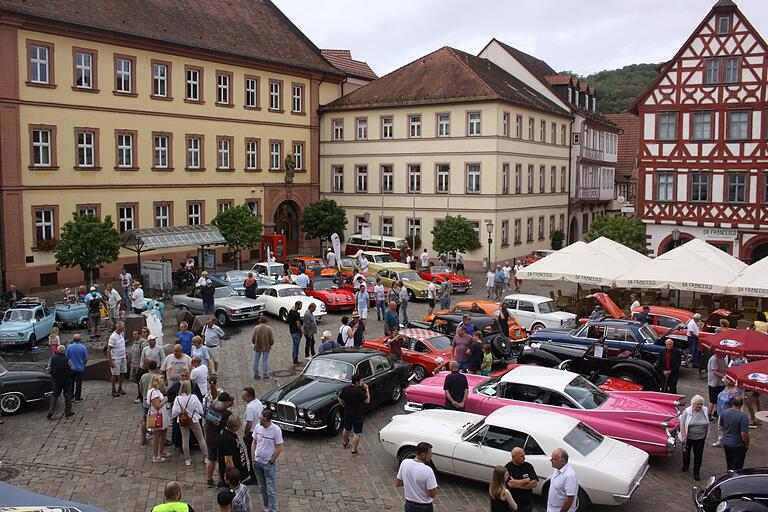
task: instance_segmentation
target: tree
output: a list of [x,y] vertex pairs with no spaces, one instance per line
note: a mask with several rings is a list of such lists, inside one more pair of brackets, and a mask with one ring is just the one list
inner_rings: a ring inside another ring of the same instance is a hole
[[558,250],[562,248],[564,242],[565,236],[564,232],[560,230],[557,230],[552,233],[551,246],[552,250]]
[[448,215],[444,219],[438,220],[431,232],[433,237],[432,249],[438,253],[443,253],[448,254],[458,250],[463,252],[469,250],[477,249],[480,245],[477,234],[472,223],[462,216],[452,216]]
[[635,220],[631,220],[624,217],[603,215],[596,218],[592,223],[588,231],[583,236],[584,241],[589,242],[603,236],[637,251],[644,255],[647,253],[645,233],[645,227],[642,222]]
[[258,217],[254,215],[252,210],[246,205],[240,205],[220,212],[210,223],[218,228],[231,252],[235,254],[238,267],[240,267],[240,254],[243,249],[253,247],[260,242],[262,231],[262,224]]
[[[657,64],[632,64],[618,69],[601,71],[580,79],[596,87],[598,95],[597,110],[603,113],[617,113],[626,112],[628,108],[637,97],[657,78],[658,74],[656,70]],[[577,75],[572,72],[564,71],[559,74]]]
[[61,228],[60,239],[56,245],[55,254],[56,267],[72,268],[76,266],[80,267],[89,285],[93,283],[92,270],[104,264],[116,261],[119,255],[119,235],[109,214],[102,221],[93,215],[80,215],[74,212],[72,220],[66,222]]
[[347,223],[346,211],[333,200],[329,199],[320,199],[320,200],[307,206],[304,210],[301,221],[303,231],[311,237],[323,240],[328,240],[333,233],[337,233],[342,240]]

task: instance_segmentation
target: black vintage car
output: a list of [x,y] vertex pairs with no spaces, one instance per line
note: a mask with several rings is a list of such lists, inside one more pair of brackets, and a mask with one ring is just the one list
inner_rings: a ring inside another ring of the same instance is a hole
[[703,488],[693,487],[692,494],[694,504],[698,512],[768,512],[768,468],[762,467],[729,472],[711,476]]
[[[517,362],[521,364],[532,364],[549,367],[556,367],[584,375],[594,382],[599,380],[600,376],[619,378],[642,385],[645,391],[658,391],[660,387],[659,379],[654,367],[651,363],[640,358],[639,354],[628,351],[618,356],[608,356],[609,352],[605,350],[602,357],[595,356],[595,348],[594,344],[586,345],[566,344],[547,341],[540,341],[531,343],[518,353]],[[635,346],[634,351],[639,351],[639,347]]]
[[346,349],[342,348],[312,358],[299,376],[290,382],[279,386],[264,395],[261,400],[265,407],[274,412],[273,422],[285,431],[303,431],[326,430],[331,436],[341,431],[343,411],[338,401],[338,395],[343,388],[351,383],[351,376],[359,372],[370,389],[371,403],[365,407],[369,410],[385,402],[396,403],[402,398],[403,388],[407,385],[410,372],[410,365],[400,362],[393,365],[387,356],[376,350],[364,349]]
[[40,369],[10,370],[6,361],[0,358],[0,411],[4,414],[14,414],[21,410],[25,403],[33,402],[45,399],[52,393],[53,381],[49,374]]
[[[502,331],[496,319],[488,316],[476,314],[474,316],[470,315],[472,325],[483,333],[483,341],[490,344],[494,361],[498,361],[507,362],[513,355],[513,344]],[[431,322],[427,322],[413,321],[409,322],[408,327],[426,329],[441,333],[452,338],[455,334],[459,324],[462,322],[463,318],[462,314],[453,314],[448,313],[444,314],[435,315]]]

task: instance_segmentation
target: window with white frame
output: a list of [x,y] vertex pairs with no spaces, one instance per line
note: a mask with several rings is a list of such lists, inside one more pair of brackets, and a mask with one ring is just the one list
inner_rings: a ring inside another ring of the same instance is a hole
[[281,83],[274,81],[270,81],[269,85],[270,97],[270,110],[281,110]]
[[555,145],[557,142],[557,123],[552,121],[551,126],[551,144]]
[[436,164],[436,192],[440,194],[445,194],[449,193],[450,187],[450,164]]
[[392,217],[382,217],[382,236],[394,236],[394,221]]
[[520,244],[521,242],[521,220],[519,219],[515,219],[514,222],[514,244]]
[[359,140],[364,140],[368,138],[368,127],[366,118],[357,118],[356,121],[356,138]]
[[357,214],[354,218],[355,233],[361,233],[363,229],[363,228],[368,226],[368,224],[363,216],[358,216]]
[[540,193],[544,193],[545,191],[546,173],[546,166],[542,165],[540,165],[539,172],[539,185],[538,189]]
[[168,68],[167,64],[157,63],[152,64],[153,86],[153,95],[160,97],[168,97]]
[[75,88],[92,89],[93,87],[93,54],[88,52],[75,52]]
[[30,81],[34,83],[46,84],[50,83],[50,47],[39,45],[29,45],[29,52]]
[[724,82],[729,83],[738,83],[740,80],[739,74],[740,74],[740,57],[730,57],[725,59]]
[[218,166],[219,169],[231,169],[231,140],[227,138],[219,138],[217,142]]
[[743,173],[730,173],[727,177],[727,182],[728,190],[727,195],[728,203],[742,203],[746,202],[746,193],[747,175]]
[[270,142],[270,169],[277,170],[281,168],[281,154],[282,150],[280,142]]
[[521,194],[522,174],[522,164],[517,163],[515,164],[514,181],[514,194]]
[[217,103],[226,105],[230,103],[230,89],[231,75],[224,73],[217,73]]
[[527,227],[526,238],[527,242],[532,242],[534,238],[533,231],[533,219],[534,218],[530,217],[527,220]]
[[155,227],[162,228],[170,226],[170,205],[166,203],[160,204],[155,204]]
[[730,140],[743,140],[748,138],[748,133],[749,129],[748,125],[749,121],[749,112],[745,111],[729,111],[727,114],[727,138]]
[[534,185],[534,180],[533,176],[534,170],[534,166],[533,164],[529,164],[527,170],[527,193],[533,193]]
[[344,139],[344,128],[343,119],[333,119],[332,124],[333,135],[333,139],[338,141]]
[[550,192],[553,193],[556,191],[557,171],[557,170],[556,166],[551,166],[550,173]]
[[169,138],[167,135],[159,134],[153,136],[154,154],[153,163],[153,167],[158,168],[168,168],[169,164]]
[[115,60],[116,74],[116,92],[131,94],[132,92],[132,84],[133,62],[131,59],[123,58],[118,58]]
[[561,133],[560,138],[560,144],[562,145],[566,145],[566,132],[567,130],[566,125],[561,125],[560,130]]
[[700,172],[693,172],[690,174],[691,178],[691,194],[690,198],[691,202],[705,202],[709,201],[710,177],[710,173]]
[[674,201],[674,181],[675,177],[674,173],[656,173],[656,201]]
[[558,228],[560,231],[564,231],[565,227],[565,215],[560,213],[558,225],[560,227]]
[[257,79],[253,78],[245,78],[245,106],[249,108],[257,108],[258,104],[258,83]]
[[120,233],[124,233],[135,228],[135,207],[131,205],[124,205],[118,207],[118,228]]
[[720,58],[711,58],[709,59],[705,59],[705,71],[704,84],[714,84],[719,82],[720,74]]
[[382,118],[382,139],[393,139],[393,118],[388,116]]
[[201,156],[201,148],[202,142],[200,137],[187,137],[187,168],[192,169],[199,169],[202,167]]
[[219,201],[218,204],[218,209],[219,213],[222,213],[232,208],[233,204],[232,205],[232,201]]
[[566,166],[562,166],[560,172],[560,189],[561,193],[566,191],[567,177],[567,170]]
[[534,131],[535,121],[532,117],[528,119],[528,140],[534,141]]
[[450,136],[450,114],[442,113],[437,115],[437,135],[440,137],[445,137]]
[[693,132],[693,140],[710,140],[712,137],[712,126],[713,112],[694,112],[692,116]]
[[201,71],[198,69],[194,69],[188,68],[186,71],[186,99],[192,101],[200,101],[201,97],[200,93]]
[[551,237],[555,230],[555,217],[554,215],[550,215],[549,222],[549,233],[550,237]]
[[502,136],[505,137],[509,137],[510,135],[510,115],[507,111],[502,114]]
[[250,170],[254,170],[258,169],[258,141],[254,139],[247,139],[245,144],[246,148],[246,169]]
[[519,139],[522,139],[523,129],[523,116],[521,115],[516,115],[515,120],[515,137]]
[[192,202],[188,204],[188,210],[187,223],[191,226],[198,225],[202,224],[202,204],[198,202]]
[[408,234],[410,237],[421,236],[421,219],[413,218],[408,218]]
[[381,165],[381,187],[382,193],[393,193],[394,189],[394,174],[393,165]]
[[117,166],[123,168],[130,168],[134,166],[134,157],[133,153],[134,141],[133,134],[129,133],[119,133],[117,136]]
[[510,165],[507,163],[503,163],[502,168],[502,194],[509,194],[510,182]]
[[334,165],[332,168],[332,186],[333,192],[344,192],[344,171],[343,166],[338,165]]
[[90,215],[96,217],[98,217],[98,209],[94,206],[82,206],[78,208],[78,214],[81,216],[85,216]]
[[407,168],[408,170],[408,193],[421,193],[421,166],[418,164],[409,164]]
[[303,112],[303,95],[304,87],[301,85],[292,85],[292,112]]
[[657,140],[675,140],[677,136],[676,129],[677,112],[662,112],[657,114],[658,122],[658,127]]
[[507,220],[503,220],[501,224],[501,246],[505,246],[509,245],[509,221]]
[[481,135],[481,112],[471,112],[466,115],[468,116],[467,123],[467,134],[470,136],[476,136]]
[[32,129],[32,165],[38,167],[48,167],[52,166],[52,131],[49,129]]
[[77,166],[85,168],[94,167],[95,163],[95,133],[92,131],[85,131],[77,131]]
[[356,165],[356,192],[363,193],[368,192],[368,169],[367,165]]
[[538,219],[538,239],[542,241],[545,237],[545,220],[544,216],[540,216]]
[[255,200],[246,200],[245,204],[256,218],[261,218],[260,210],[259,205],[259,201]]
[[717,21],[717,30],[718,34],[726,34],[730,32],[731,15],[727,15],[725,16],[718,16]]
[[480,193],[480,189],[481,169],[480,164],[467,164],[467,177],[466,192],[476,194]]
[[47,208],[40,208],[35,210],[35,223],[36,239],[37,241],[50,240],[55,240],[55,223],[55,210]]
[[304,143],[293,143],[293,155],[295,167],[295,170],[304,170],[304,162],[303,158],[304,154]]
[[540,129],[539,140],[542,142],[546,142],[546,121],[541,119],[540,124]]
[[421,138],[421,115],[408,115],[409,127],[409,134],[410,138]]

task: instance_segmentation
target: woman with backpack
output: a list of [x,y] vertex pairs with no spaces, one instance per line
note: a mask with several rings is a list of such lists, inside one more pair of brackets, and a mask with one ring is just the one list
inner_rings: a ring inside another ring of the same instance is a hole
[[181,381],[179,394],[174,402],[171,415],[172,418],[178,418],[178,422],[181,430],[182,440],[182,448],[185,458],[185,462],[186,466],[191,466],[192,462],[189,449],[189,442],[190,430],[192,431],[203,453],[207,455],[207,447],[200,423],[203,413],[203,407],[197,396],[192,393],[192,387],[189,380]]

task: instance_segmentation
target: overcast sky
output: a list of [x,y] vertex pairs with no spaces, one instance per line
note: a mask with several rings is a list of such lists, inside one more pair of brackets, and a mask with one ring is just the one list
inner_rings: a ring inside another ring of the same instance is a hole
[[[585,75],[601,70],[618,68],[628,64],[666,61],[671,58],[717,0],[590,0],[583,2],[558,0],[389,0],[384,2],[369,0],[273,0],[286,15],[320,48],[350,49],[354,59],[367,61],[376,73],[381,76],[443,46],[451,46],[476,55],[493,37],[544,60],[558,71],[569,70]],[[768,0],[736,0],[737,5],[763,36],[768,36]]]

